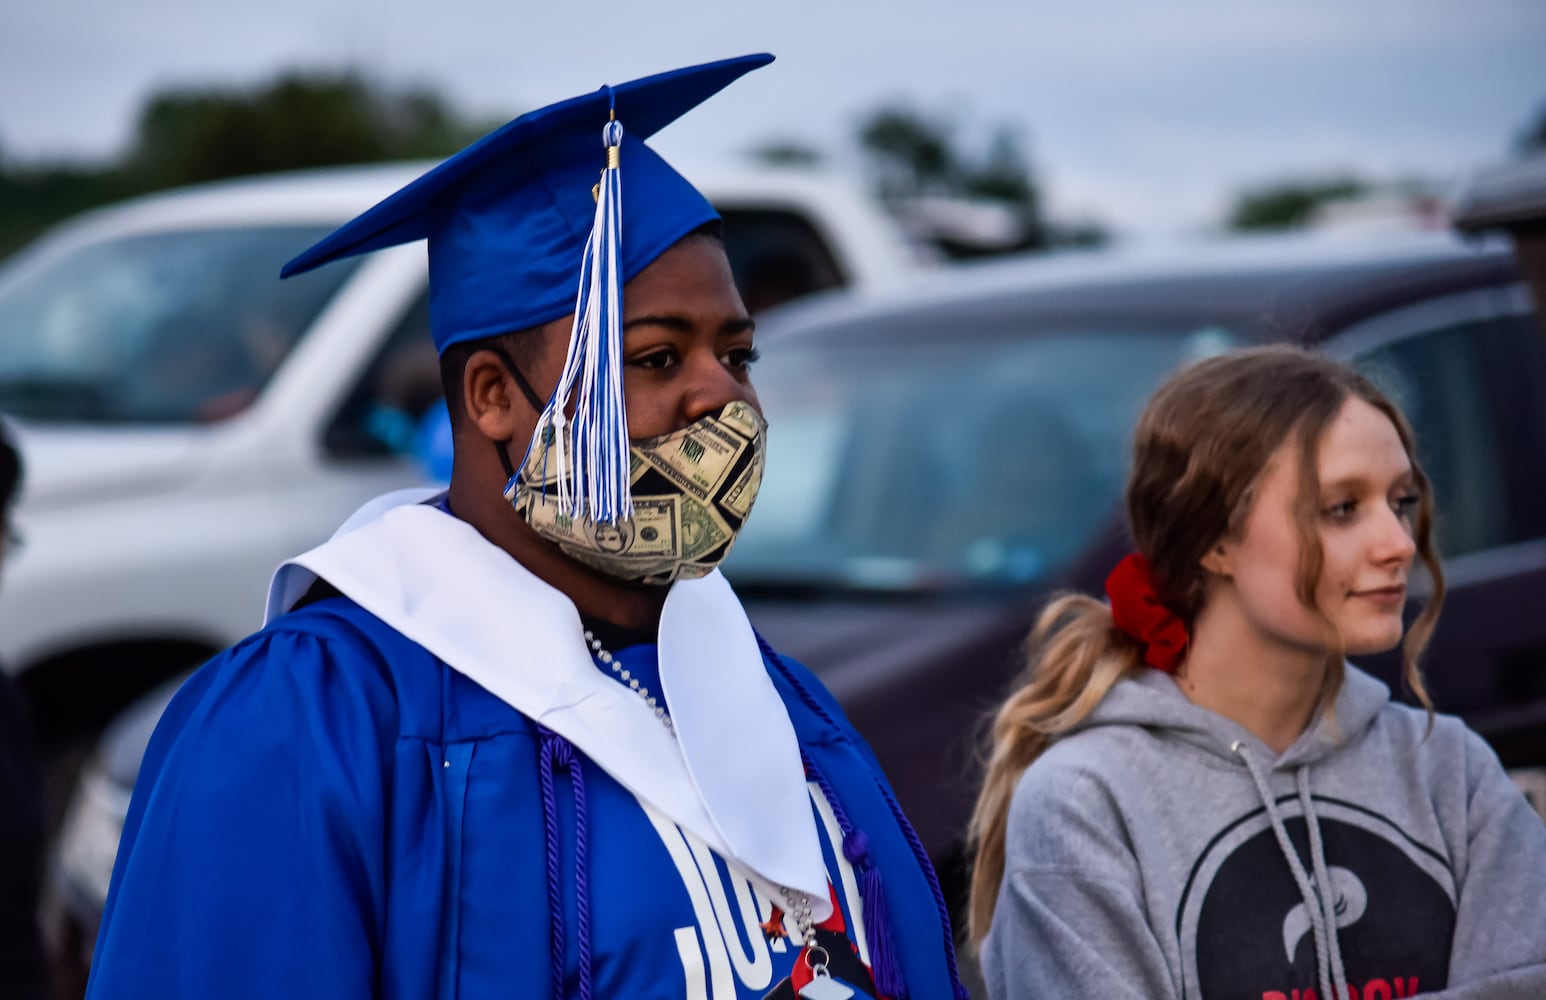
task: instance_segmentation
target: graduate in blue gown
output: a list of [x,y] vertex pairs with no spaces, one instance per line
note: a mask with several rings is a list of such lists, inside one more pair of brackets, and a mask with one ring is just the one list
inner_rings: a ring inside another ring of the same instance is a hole
[[286,265],[287,274],[397,243],[428,239],[431,327],[440,354],[455,448],[449,491],[417,503],[391,497],[277,572],[264,628],[201,668],[173,700],[151,742],[129,812],[95,955],[89,997],[696,998],[962,998],[946,911],[928,861],[869,751],[817,680],[762,642],[716,566],[728,550],[761,484],[764,426],[747,370],[755,357],[752,324],[732,280],[712,207],[642,141],[770,56],[751,56],[666,73],[563,102],[515,119],[352,221]]

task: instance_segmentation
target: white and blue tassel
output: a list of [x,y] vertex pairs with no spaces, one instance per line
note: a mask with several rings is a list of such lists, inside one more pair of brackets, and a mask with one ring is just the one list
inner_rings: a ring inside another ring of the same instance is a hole
[[[622,382],[622,295],[620,150],[624,128],[614,118],[602,129],[607,161],[596,190],[596,207],[593,225],[583,256],[574,322],[563,372],[554,394],[537,425],[531,448],[549,448],[547,459],[556,465],[560,509],[571,517],[587,519],[595,523],[612,523],[633,518],[630,484],[630,450]],[[564,412],[571,395],[577,395],[574,416],[567,419]]]

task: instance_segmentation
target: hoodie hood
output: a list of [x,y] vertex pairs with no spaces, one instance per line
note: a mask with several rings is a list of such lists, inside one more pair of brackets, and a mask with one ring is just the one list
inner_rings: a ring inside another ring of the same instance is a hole
[[1244,727],[1187,699],[1170,675],[1149,668],[1118,682],[1075,731],[1111,726],[1138,726],[1179,740],[1220,758],[1238,762],[1237,746],[1247,747],[1257,761],[1271,761],[1273,769],[1293,769],[1314,764],[1356,740],[1375,720],[1391,698],[1386,684],[1347,663],[1344,682],[1333,704],[1333,711],[1318,710],[1304,733],[1280,756]]

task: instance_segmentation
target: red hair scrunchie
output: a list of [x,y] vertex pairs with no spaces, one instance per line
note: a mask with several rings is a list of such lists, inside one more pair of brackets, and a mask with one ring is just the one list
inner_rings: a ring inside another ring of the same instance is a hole
[[1161,603],[1149,564],[1142,554],[1133,552],[1120,561],[1104,582],[1115,626],[1144,647],[1144,661],[1148,666],[1172,674],[1184,655],[1189,638],[1185,623]]

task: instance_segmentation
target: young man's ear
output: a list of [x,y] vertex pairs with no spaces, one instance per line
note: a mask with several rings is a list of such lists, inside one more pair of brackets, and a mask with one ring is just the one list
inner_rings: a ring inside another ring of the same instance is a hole
[[519,394],[501,360],[493,350],[478,350],[468,357],[463,373],[463,398],[467,417],[483,436],[495,441],[511,440],[523,426],[529,427],[531,421],[522,419],[526,402]]

